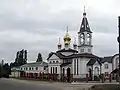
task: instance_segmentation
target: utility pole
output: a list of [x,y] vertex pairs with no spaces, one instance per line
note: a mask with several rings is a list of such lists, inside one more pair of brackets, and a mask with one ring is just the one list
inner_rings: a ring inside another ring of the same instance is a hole
[[120,15],[118,18],[118,30],[119,28],[118,35],[119,35],[117,39],[119,44],[119,71],[118,69],[119,73],[119,85],[120,83]]
[[4,60],[2,60],[1,63],[1,73],[3,77],[3,70]]

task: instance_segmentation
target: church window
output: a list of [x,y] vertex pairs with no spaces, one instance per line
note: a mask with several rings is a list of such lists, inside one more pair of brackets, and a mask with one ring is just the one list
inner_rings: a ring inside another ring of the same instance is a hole
[[59,63],[59,61],[56,61],[56,63]]
[[54,70],[54,66],[53,69],[53,75],[55,73]]
[[57,66],[56,68],[56,75],[57,73]]
[[52,63],[51,60],[50,63]]
[[22,71],[22,68],[21,69]]
[[81,52],[84,52],[84,49],[81,49]]
[[91,37],[90,36],[89,32],[88,34],[87,32],[87,38]]
[[66,63],[67,60],[66,61],[64,58],[63,63]]
[[91,49],[88,49],[88,52],[91,52]]
[[55,63],[55,61],[52,62]]
[[31,70],[31,67],[29,67],[29,70]]
[[63,67],[63,76],[65,73],[65,69]]
[[105,72],[105,76],[108,76],[110,74],[107,72]]
[[106,69],[108,69],[108,64],[105,64],[104,67]]
[[89,27],[89,25],[86,26]]
[[52,73],[52,66],[51,68],[51,75]]
[[77,76],[78,74],[78,58],[77,60]]
[[120,57],[116,58],[116,68],[119,68],[119,58]]
[[76,58],[74,61],[74,75],[76,75]]
[[38,70],[38,67],[36,67],[36,70]]
[[82,25],[82,29],[84,26],[85,25]]
[[99,68],[97,67],[95,67],[94,71],[95,75],[98,75],[99,73]]

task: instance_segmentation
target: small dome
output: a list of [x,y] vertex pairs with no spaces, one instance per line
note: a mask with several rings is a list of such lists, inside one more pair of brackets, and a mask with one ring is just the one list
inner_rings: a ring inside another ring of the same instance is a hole
[[64,38],[64,41],[65,45],[66,45],[70,44],[71,38],[68,32],[68,29]]
[[68,30],[64,38],[64,40],[66,40],[70,41],[71,39],[71,37],[69,35]]

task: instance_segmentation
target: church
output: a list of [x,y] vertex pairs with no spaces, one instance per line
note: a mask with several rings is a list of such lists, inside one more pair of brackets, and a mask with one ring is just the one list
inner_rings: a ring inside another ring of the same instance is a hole
[[77,79],[86,78],[86,75],[88,75],[89,79],[94,80],[96,75],[96,77],[98,77],[103,73],[107,78],[110,73],[115,73],[115,75],[118,71],[119,60],[119,56],[118,54],[112,55],[114,56],[100,57],[98,56],[93,54],[92,51],[93,46],[92,43],[92,33],[93,33],[91,29],[90,28],[87,17],[86,16],[86,12],[84,11],[82,20],[79,31],[78,32],[78,42],[76,42],[76,38],[73,45],[73,48],[69,47],[71,46],[71,39],[72,39],[69,34],[68,29],[68,28],[63,40],[64,40],[64,48],[62,48],[62,45],[59,38],[58,49],[58,50],[50,53],[47,59],[48,61],[48,72],[52,74],[56,73],[57,74],[61,75],[62,74],[68,78],[69,78],[71,74],[73,79]]

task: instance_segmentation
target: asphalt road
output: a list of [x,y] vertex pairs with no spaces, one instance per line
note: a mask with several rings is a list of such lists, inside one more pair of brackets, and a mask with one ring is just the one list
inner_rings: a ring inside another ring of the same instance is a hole
[[28,82],[22,81],[18,81],[6,79],[0,79],[0,90],[61,90],[56,87],[46,84],[39,84],[41,83],[37,84],[39,83],[30,82],[26,81]]

